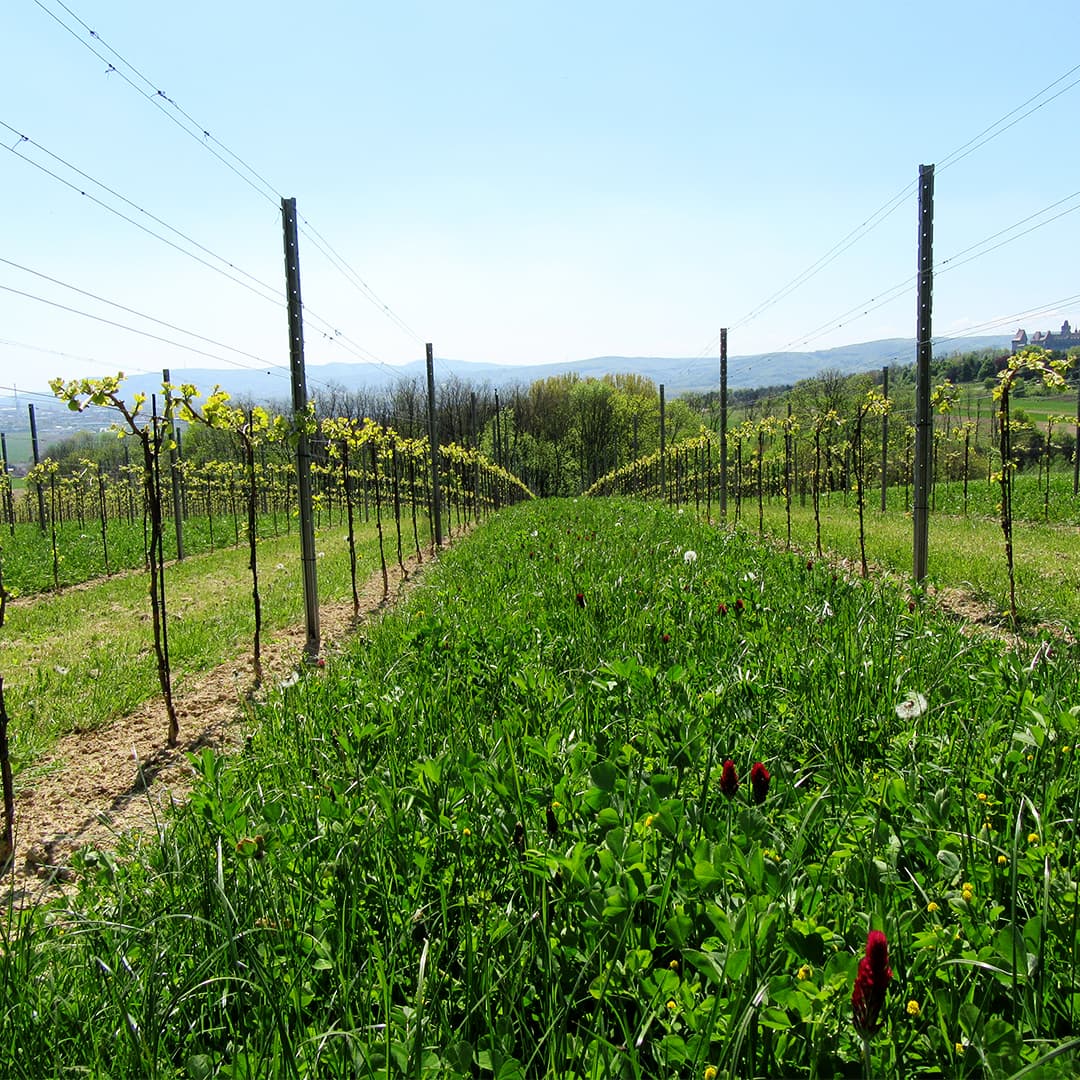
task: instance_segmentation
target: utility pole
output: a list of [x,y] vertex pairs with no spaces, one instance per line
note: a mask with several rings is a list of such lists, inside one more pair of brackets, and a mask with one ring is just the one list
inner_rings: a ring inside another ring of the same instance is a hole
[[165,414],[169,424],[170,444],[169,458],[170,462],[170,473],[177,560],[182,562],[184,555],[182,501],[181,497],[179,464],[180,460],[180,433],[172,418],[171,399],[171,391],[168,387],[171,381],[169,369],[163,369],[162,376],[166,387],[165,404]]
[[1077,376],[1077,405],[1076,428],[1074,447],[1074,465],[1073,492],[1074,498],[1080,491],[1080,369],[1078,369]]
[[913,509],[914,528],[913,547],[913,578],[921,584],[927,573],[929,503],[928,498],[931,463],[933,418],[930,403],[930,367],[932,351],[932,328],[933,208],[934,168],[932,164],[919,167],[919,211],[916,356],[916,411]]
[[[493,449],[493,459],[497,468],[500,464],[500,421],[499,417],[500,407],[498,389],[494,393]],[[493,486],[493,504],[494,510],[498,511],[500,507],[499,492],[499,486],[497,482]]]
[[[887,460],[888,432],[888,411],[886,410],[882,416],[881,482],[881,512],[885,514],[887,506]],[[883,397],[888,404],[888,389],[889,371],[888,366],[883,366],[882,374]]]
[[298,233],[295,198],[283,198],[281,203],[283,224],[285,265],[286,272],[292,400],[295,421],[299,429],[297,444],[297,470],[301,549],[305,606],[306,638],[304,653],[309,663],[316,660],[321,648],[310,465],[311,459],[306,427],[308,406],[304,361],[302,310],[298,249]]
[[[32,448],[32,454],[35,467],[40,463],[38,437],[34,404],[29,402],[28,409]],[[43,488],[38,482],[35,486],[37,492],[38,514],[40,529],[44,534],[46,527],[45,506]]]
[[434,540],[436,551],[441,549],[443,540],[442,527],[442,514],[440,480],[440,458],[435,409],[435,391],[433,361],[433,343],[426,343],[426,361],[428,404],[428,427],[432,474],[432,507],[435,536]]
[[667,492],[666,483],[666,439],[665,416],[665,385],[660,383],[659,388],[660,420],[660,492],[662,501],[666,501]]
[[470,419],[471,445],[475,455],[473,485],[473,512],[474,522],[479,520],[480,467],[480,455],[476,392],[470,392]]
[[3,484],[3,507],[9,525],[10,533],[14,537],[15,530],[14,507],[10,471],[6,441],[6,433],[0,432],[0,456],[2,456],[4,473]]
[[719,500],[721,519],[726,521],[727,501],[727,381],[728,374],[727,339],[727,328],[721,328],[720,333],[720,487]]

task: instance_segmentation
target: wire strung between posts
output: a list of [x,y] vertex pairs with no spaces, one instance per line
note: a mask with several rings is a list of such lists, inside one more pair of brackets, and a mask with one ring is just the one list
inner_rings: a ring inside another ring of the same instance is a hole
[[[92,39],[103,47],[147,88],[140,86],[40,0],[33,0],[36,4],[101,61],[108,65],[107,73],[116,72],[130,87],[157,107],[160,111],[259,194],[277,206],[283,197],[274,185],[245,160],[214,136],[177,103],[108,43],[61,0],[54,0]],[[396,326],[419,342],[423,339],[376,294],[314,228],[305,220],[305,234],[342,274],[377,308]],[[216,151],[213,146],[219,147],[232,162]],[[182,122],[170,109],[187,123]]]
[[[732,330],[744,326],[807,282],[842,253],[888,218],[917,186],[917,181],[912,181],[890,199],[813,264],[783,287],[730,326]],[[1046,94],[1063,81],[1080,71],[1079,64],[1074,66],[1016,107],[941,159],[935,168],[938,173],[953,165],[1061,96],[1080,83],[1080,78],[1074,80],[1020,116],[1015,115]],[[702,352],[702,356],[712,352],[718,343],[718,337],[714,337]]]

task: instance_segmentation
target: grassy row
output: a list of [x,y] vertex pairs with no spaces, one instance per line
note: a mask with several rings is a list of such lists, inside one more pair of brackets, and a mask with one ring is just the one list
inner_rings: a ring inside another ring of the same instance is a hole
[[[1076,635],[1080,627],[1080,532],[1073,528],[1023,522],[1014,527],[1014,553],[1018,606],[1022,622],[1051,624],[1059,630]],[[929,518],[928,579],[934,586],[956,588],[986,603],[996,613],[1008,612],[1008,588],[1001,525],[991,519],[937,514]],[[909,578],[912,570],[913,524],[911,516],[867,508],[865,518],[867,557],[875,564]],[[857,562],[859,558],[858,522],[855,507],[836,502],[821,507],[821,537],[823,548]],[[792,507],[792,544],[805,552],[815,551],[815,524],[811,507]],[[769,535],[786,542],[787,522],[784,507],[777,502],[764,507],[764,525]],[[743,502],[741,526],[757,532],[757,507]]]
[[[105,540],[103,544],[100,521],[89,519],[84,522],[70,521],[58,524],[56,531],[56,578],[62,588],[144,565],[145,537],[143,522],[112,519],[107,522]],[[26,596],[52,590],[54,586],[54,556],[51,529],[42,530],[36,523],[19,523],[12,534],[0,526],[0,556],[3,560],[4,585],[14,596]],[[185,520],[183,534],[185,553],[191,555],[211,553],[224,547],[246,544],[246,519],[241,506],[239,517],[223,513],[212,518],[194,517]],[[276,539],[296,532],[288,514],[260,514],[257,529],[259,536]],[[176,557],[176,539],[173,521],[165,520],[163,534],[165,559]]]
[[[18,524],[14,536],[0,529],[0,549],[5,587],[15,595],[29,595],[50,590],[55,586],[51,535],[34,524]],[[1080,499],[1072,495],[1072,470],[1052,473],[1048,501],[1041,480],[1033,473],[1018,474],[1015,479],[1014,512],[1017,522],[1080,526]],[[76,521],[62,523],[57,530],[57,576],[62,588],[106,575],[105,552],[98,521],[89,519],[81,524]],[[1000,488],[983,476],[971,478],[965,498],[963,481],[937,482],[934,492],[934,509],[942,514],[994,518],[1000,498]],[[189,554],[201,554],[226,546],[244,543],[243,511],[238,518],[224,513],[212,519],[192,516],[184,525],[185,550]],[[106,535],[110,571],[137,568],[143,564],[144,538],[142,521],[109,520]],[[258,534],[276,538],[290,532],[291,522],[285,513],[261,515]],[[902,514],[910,509],[911,489],[896,484],[888,490],[888,511]],[[831,493],[823,497],[824,506],[853,508],[853,494]],[[172,521],[166,521],[163,537],[166,558],[175,558],[176,544]],[[749,494],[742,502],[746,517],[756,519],[756,498]],[[867,505],[879,506],[878,490],[868,491]],[[771,497],[768,504],[778,505],[777,496]]]
[[[204,751],[193,803],[129,863],[91,852],[82,858],[83,888],[70,907],[29,912],[0,952],[0,1070],[9,1075],[559,1077],[991,1076],[1075,1076],[1080,999],[1076,736],[1080,713],[1077,655],[1013,656],[918,607],[887,585],[855,581],[656,506],[608,500],[535,504],[502,512],[448,554],[408,601],[320,674],[309,674],[263,710],[248,751],[229,761]],[[893,975],[866,1058],[852,1019],[852,982],[871,927],[887,934]],[[747,773],[759,761],[772,773],[764,799],[752,797]]]
[[[5,704],[12,719],[11,748],[16,773],[35,760],[60,733],[98,727],[160,693],[150,620],[147,575],[139,572],[11,605],[0,638],[0,672],[4,677]],[[167,629],[174,690],[182,695],[187,681],[236,656],[251,655],[253,631],[251,581],[246,547],[193,556],[166,566]],[[290,535],[259,541],[260,591],[264,636],[304,620],[299,538],[295,531]],[[320,602],[339,601],[352,597],[346,530],[337,528],[317,533],[317,566]],[[364,580],[380,568],[377,533],[371,525],[357,530],[358,575]],[[385,544],[388,563],[396,559],[396,545],[392,538]],[[238,697],[248,689],[248,679],[237,682]]]

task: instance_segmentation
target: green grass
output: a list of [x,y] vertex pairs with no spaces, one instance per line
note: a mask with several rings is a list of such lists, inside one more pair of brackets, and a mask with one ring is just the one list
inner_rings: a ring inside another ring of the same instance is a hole
[[[4,675],[5,702],[12,721],[11,748],[16,773],[35,760],[59,733],[102,726],[160,692],[149,613],[148,574],[138,572],[10,605],[0,639],[0,670]],[[253,615],[247,545],[189,557],[165,568],[169,649],[174,691],[182,695],[188,680],[236,656],[250,655],[253,644]],[[305,620],[298,534],[259,541],[260,592],[265,640],[276,630]],[[319,601],[347,600],[351,595],[346,529],[337,527],[317,533]],[[356,529],[359,577],[365,579],[380,569],[377,538],[373,525]],[[385,546],[388,564],[397,559],[392,530]],[[238,698],[247,686],[237,683]]]
[[[81,524],[76,520],[59,523],[56,533],[56,576],[62,588],[144,565],[145,538],[142,520],[113,519],[108,520],[104,543],[99,520],[87,519]],[[17,523],[14,535],[0,525],[0,554],[3,558],[4,586],[17,597],[51,591],[54,587],[53,544],[51,530],[42,531],[36,523]],[[246,523],[242,513],[238,519],[229,514],[221,514],[212,519],[194,516],[184,522],[184,554],[196,555],[246,543]],[[256,532],[263,537],[283,537],[289,534],[290,521],[284,512],[260,515]],[[163,534],[163,546],[166,559],[174,559],[177,551],[174,523],[166,519]]]
[[[1014,528],[1014,553],[1019,615],[1025,624],[1046,623],[1074,635],[1080,628],[1080,533],[1074,528],[1019,521]],[[935,513],[930,516],[928,546],[928,584],[962,590],[1002,616],[1008,611],[1008,590],[1001,525],[990,518]],[[865,516],[867,557],[872,563],[909,579],[912,573],[913,521],[910,515],[894,510],[882,515],[879,509],[867,508]],[[853,500],[835,499],[821,507],[823,549],[858,563],[859,555],[858,522]],[[815,554],[815,525],[808,499],[806,508],[795,504],[792,510],[792,544],[809,555]],[[769,535],[786,543],[787,525],[784,507],[775,501],[764,509],[765,528]],[[747,530],[757,530],[757,506],[743,501],[741,523]]]
[[[869,929],[887,934],[892,974],[865,1070],[881,1077],[1076,1076],[1080,1011],[1078,860],[1080,655],[1013,655],[907,599],[885,582],[865,583],[658,506],[621,500],[534,503],[497,515],[446,556],[396,613],[263,709],[249,749],[230,760],[202,752],[195,796],[156,839],[121,860],[95,852],[82,857],[83,886],[72,902],[27,912],[0,952],[0,1072],[28,1076],[261,1077],[265,1076],[554,1077],[859,1077],[865,1074],[850,998]],[[747,775],[758,760],[773,774],[764,800],[752,799]]]

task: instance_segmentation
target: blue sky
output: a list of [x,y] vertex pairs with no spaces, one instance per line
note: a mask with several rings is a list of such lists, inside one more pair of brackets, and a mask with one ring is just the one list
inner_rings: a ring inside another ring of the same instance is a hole
[[[718,327],[730,326],[730,354],[802,350],[915,333],[916,180],[920,163],[936,164],[934,334],[1008,333],[1080,322],[1080,144],[1074,124],[1079,98],[1074,3],[909,3],[903,4],[375,3],[191,0],[174,6],[96,0],[8,0],[0,14],[6,60],[0,72],[0,186],[5,204],[0,270],[0,384],[39,388],[50,378],[228,364],[49,306],[45,299],[249,366],[288,365],[286,322],[281,302],[251,293],[283,289],[279,198],[293,196],[304,221],[300,247],[308,364],[375,358],[392,365],[419,358],[428,339],[442,357],[513,364],[613,355],[715,355]],[[787,296],[764,304],[887,205],[894,210]],[[28,163],[42,165],[104,203],[228,272],[216,273]],[[950,162],[949,156],[1033,97],[1003,133]],[[1065,211],[1058,220],[989,252],[975,245],[999,242]],[[131,309],[124,312],[32,272]],[[330,247],[348,267],[344,273],[319,247]]]

